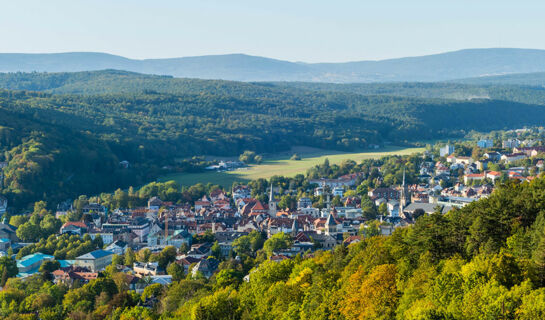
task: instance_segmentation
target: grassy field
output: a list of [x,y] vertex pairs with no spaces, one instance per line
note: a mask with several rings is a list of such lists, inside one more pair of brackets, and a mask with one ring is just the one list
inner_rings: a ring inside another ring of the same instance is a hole
[[[160,177],[158,181],[165,181],[174,180],[183,185],[189,186],[198,183],[211,183],[229,187],[236,181],[242,182],[260,178],[268,178],[275,175],[292,176],[301,173],[305,173],[307,169],[323,162],[327,158],[331,164],[343,162],[341,161],[349,159],[359,162],[364,159],[377,158],[388,155],[405,155],[423,151],[423,148],[409,148],[391,146],[375,151],[367,151],[363,152],[347,153],[329,150],[324,150],[302,147],[295,148],[288,152],[266,156],[262,164],[252,166],[234,171],[222,172],[186,173],[171,174]],[[303,158],[299,161],[289,160],[293,153],[297,153]]]

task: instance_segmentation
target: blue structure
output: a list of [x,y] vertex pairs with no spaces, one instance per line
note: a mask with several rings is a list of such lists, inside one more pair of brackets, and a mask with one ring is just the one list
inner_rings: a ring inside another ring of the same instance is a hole
[[18,277],[25,277],[37,273],[41,265],[44,261],[51,260],[55,260],[54,256],[48,255],[41,253],[33,253],[35,254],[28,255],[17,261],[17,266],[19,270]]

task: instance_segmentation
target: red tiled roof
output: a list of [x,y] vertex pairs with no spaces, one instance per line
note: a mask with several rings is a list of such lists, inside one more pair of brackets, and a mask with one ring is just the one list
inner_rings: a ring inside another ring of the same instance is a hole
[[74,221],[70,221],[63,224],[62,228],[64,228],[70,226],[74,226],[82,228],[88,228],[88,226],[83,222],[79,221],[73,222]]

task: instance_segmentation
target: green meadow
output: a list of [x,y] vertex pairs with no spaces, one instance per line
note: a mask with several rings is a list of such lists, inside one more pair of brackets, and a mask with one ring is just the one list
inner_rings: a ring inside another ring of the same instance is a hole
[[[179,173],[164,175],[157,180],[164,181],[174,180],[183,185],[188,186],[198,183],[211,183],[229,187],[236,181],[242,182],[260,178],[268,178],[275,175],[292,176],[305,173],[307,169],[323,162],[327,158],[331,164],[340,163],[344,160],[350,159],[359,162],[365,159],[378,158],[389,155],[405,155],[423,151],[425,148],[411,148],[391,146],[380,149],[368,151],[351,153],[302,147],[293,148],[290,152],[279,153],[274,155],[264,156],[264,161],[258,165],[253,165],[233,171],[222,172],[184,173]],[[297,153],[301,156],[302,160],[290,160],[293,153]]]

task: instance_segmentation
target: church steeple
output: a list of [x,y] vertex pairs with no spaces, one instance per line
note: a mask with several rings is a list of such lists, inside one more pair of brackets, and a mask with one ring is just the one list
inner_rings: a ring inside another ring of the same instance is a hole
[[401,216],[403,215],[403,211],[404,209],[410,201],[408,188],[405,182],[405,178],[406,176],[405,172],[405,168],[404,166],[403,172],[403,176],[401,189],[399,205],[399,215]]
[[274,186],[272,182],[271,183],[270,187],[269,204],[268,202],[269,208],[269,214],[271,217],[275,217],[277,212],[277,204],[274,197]]
[[338,230],[337,229],[337,223],[335,220],[334,216],[330,213],[328,216],[324,225],[325,229],[325,234],[329,235],[334,234],[336,234]]

